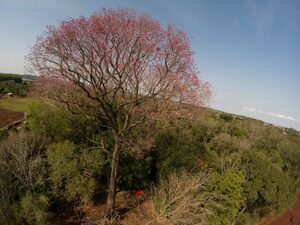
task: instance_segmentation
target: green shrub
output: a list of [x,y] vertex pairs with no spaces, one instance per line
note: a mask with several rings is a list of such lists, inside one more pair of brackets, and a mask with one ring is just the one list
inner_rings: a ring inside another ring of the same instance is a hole
[[133,157],[127,156],[123,156],[120,160],[120,167],[123,169],[119,171],[119,176],[118,185],[119,187],[125,190],[140,190],[145,188],[152,182],[156,180],[155,156],[154,152],[151,152],[151,154],[149,154],[142,158],[138,160],[134,159]]
[[205,145],[205,160],[208,161],[209,165],[220,172],[221,172],[227,169],[231,169],[235,168],[236,169],[241,167],[241,160],[242,152],[248,149],[250,145],[245,139],[241,139],[235,136],[231,136],[228,134],[223,132],[216,135],[210,142]]
[[87,141],[97,134],[98,130],[95,129],[92,123],[88,123],[86,118],[82,116],[78,115],[73,115],[56,106],[52,105],[51,102],[47,102],[45,99],[41,101],[33,102],[29,109],[29,114],[28,125],[29,129],[36,132],[40,134],[44,134],[45,136],[50,137],[53,142],[61,141],[66,139],[78,144],[83,143],[81,142],[87,143],[90,141]]
[[75,203],[74,207],[79,207],[79,212],[81,205],[90,201],[94,193],[96,185],[96,178],[101,172],[103,164],[103,160],[99,149],[90,149],[76,146],[76,145],[68,141],[62,142],[50,145],[47,150],[47,157],[50,168],[50,179],[52,183],[53,194],[57,197],[61,196],[65,198],[66,200]]
[[212,176],[211,194],[215,196],[215,200],[221,204],[212,206],[212,210],[214,211],[214,216],[209,218],[209,225],[231,225],[233,222],[239,211],[245,203],[244,202],[243,189],[243,185],[245,181],[243,174],[241,172],[234,169],[228,169],[221,173],[213,173]]
[[58,141],[67,138],[70,131],[70,122],[66,114],[61,110],[56,107],[52,106],[48,104],[44,101],[35,102],[30,106],[30,110],[28,122],[28,125],[30,129],[40,134],[44,134],[45,136],[49,137],[53,140]]
[[157,134],[156,133],[155,141],[154,145],[157,152],[157,161],[158,177],[161,178],[167,177],[170,173],[182,170],[186,170],[192,172],[197,172],[200,168],[198,164],[198,160],[203,150],[203,146],[197,141],[197,137],[193,135],[191,127],[187,127],[188,123],[183,126],[180,126],[169,129],[164,130]]
[[0,130],[0,141],[5,139],[5,137],[6,139],[8,135],[8,131],[4,130]]
[[22,197],[22,198],[20,202],[21,215],[25,220],[28,224],[43,225],[47,224],[47,222],[49,215],[48,211],[49,203],[49,198],[44,195],[36,195],[38,194],[33,195],[29,193]]
[[246,197],[247,205],[249,205],[250,210],[258,212],[260,216],[264,216],[269,213],[273,211],[280,211],[285,209],[290,206],[293,202],[295,191],[292,187],[293,187],[291,178],[285,174],[277,167],[270,163],[270,158],[263,153],[258,151],[254,152],[246,152],[243,157],[243,161],[246,181],[243,186],[244,186],[244,196]]

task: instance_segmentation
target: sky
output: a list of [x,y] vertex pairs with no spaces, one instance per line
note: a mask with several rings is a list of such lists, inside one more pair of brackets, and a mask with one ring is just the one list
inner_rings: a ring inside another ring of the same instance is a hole
[[300,130],[300,0],[176,0],[153,0],[149,1],[137,0],[0,0],[0,72],[17,73],[26,73],[25,61],[24,57],[29,53],[30,47],[34,45],[36,38],[46,30],[47,25],[58,25],[60,21],[83,16],[89,16],[94,12],[99,12],[103,8],[117,8],[121,7],[132,8],[141,13],[145,13],[160,21],[165,25],[171,24],[183,30],[191,39],[191,46],[195,54],[194,56],[200,72],[201,79],[208,81],[213,86],[214,96],[210,103],[210,107],[224,111],[256,118],[279,126],[290,127]]

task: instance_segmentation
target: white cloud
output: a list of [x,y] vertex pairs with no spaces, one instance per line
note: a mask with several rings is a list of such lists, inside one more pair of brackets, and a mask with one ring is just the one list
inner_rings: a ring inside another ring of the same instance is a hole
[[287,120],[295,122],[300,123],[300,119],[298,119],[288,115],[278,114],[270,112],[267,112],[259,110],[256,109],[251,107],[247,107],[243,106],[242,109],[242,111],[247,112],[252,112],[261,114],[266,115],[272,117],[278,118],[280,119]]
[[245,111],[251,112],[255,112],[257,110],[255,108],[247,107],[242,107],[242,110]]
[[270,112],[265,112],[260,110],[256,111],[261,114],[262,114],[278,118],[291,121],[300,123],[300,119],[294,118],[294,117],[281,114],[272,113]]

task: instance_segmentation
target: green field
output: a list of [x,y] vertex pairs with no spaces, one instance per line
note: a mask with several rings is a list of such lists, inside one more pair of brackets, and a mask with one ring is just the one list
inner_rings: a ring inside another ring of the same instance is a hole
[[30,106],[35,103],[41,102],[42,101],[41,99],[25,98],[7,98],[3,99],[0,99],[0,108],[7,109],[20,112],[25,112],[29,113],[30,109]]

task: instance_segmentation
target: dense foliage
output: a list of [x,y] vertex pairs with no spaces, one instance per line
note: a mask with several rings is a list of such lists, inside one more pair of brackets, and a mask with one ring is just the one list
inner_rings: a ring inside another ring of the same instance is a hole
[[295,192],[299,186],[299,173],[300,139],[299,135],[287,129],[278,128],[263,122],[218,112],[207,112],[194,121],[184,120],[173,122],[172,126],[156,134],[157,166],[159,177],[167,177],[175,171],[186,170],[197,175],[201,171],[213,171],[211,178],[215,188],[209,190],[211,194],[217,196],[218,202],[222,202],[222,206],[213,208],[214,214],[208,224],[251,224],[259,223],[260,219],[272,213],[280,212],[293,204]]
[[[192,221],[188,224],[207,224],[211,225],[232,224],[257,224],[266,216],[280,212],[293,204],[295,193],[300,184],[300,136],[292,130],[279,128],[254,120],[213,111],[205,110],[200,114],[194,115],[193,120],[184,117],[156,123],[147,124],[132,133],[132,138],[145,137],[152,139],[150,150],[135,160],[136,154],[122,154],[120,160],[122,167],[118,181],[118,189],[127,191],[146,190],[153,184],[157,184],[153,193],[153,200],[160,219],[181,225],[183,221]],[[95,200],[94,195],[100,190],[104,190],[107,184],[110,159],[106,156],[98,143],[100,132],[92,125],[88,125],[84,117],[70,114],[46,101],[42,101],[31,106],[27,125],[25,130],[5,135],[0,143],[0,187],[1,192],[0,211],[0,220],[8,224],[44,224],[56,214],[51,209],[62,201],[70,203],[78,217],[82,218],[85,204]],[[102,132],[109,146],[113,147],[113,141],[110,133]],[[174,190],[180,191],[178,195],[162,197],[169,192],[175,194]],[[194,198],[200,200],[187,207],[186,202],[193,202]]]
[[16,82],[17,83],[22,83],[22,77],[16,74],[12,74],[0,73],[0,82],[4,81],[8,81],[12,80]]

